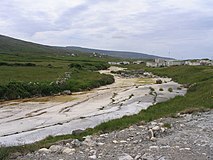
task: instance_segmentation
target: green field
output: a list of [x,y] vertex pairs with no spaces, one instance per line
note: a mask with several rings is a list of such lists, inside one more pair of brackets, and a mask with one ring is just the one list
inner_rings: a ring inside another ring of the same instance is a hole
[[[115,82],[113,76],[101,74],[93,71],[104,69],[106,69],[110,66],[107,64],[108,58],[89,57],[88,55],[83,55],[74,57],[68,56],[51,56],[47,55],[13,54],[0,54],[0,100],[8,100],[20,98],[28,98],[36,96],[47,96],[52,95],[65,90],[71,90],[72,92],[86,90]],[[68,78],[65,74],[69,74]]]

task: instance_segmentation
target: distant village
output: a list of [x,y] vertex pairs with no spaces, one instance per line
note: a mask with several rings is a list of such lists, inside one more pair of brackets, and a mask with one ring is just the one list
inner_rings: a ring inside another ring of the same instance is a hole
[[146,63],[146,66],[149,67],[161,67],[178,66],[184,65],[195,66],[213,66],[213,61],[208,59],[192,60],[176,60],[160,59],[156,59],[153,61],[146,61],[148,62],[140,61],[135,61],[131,62],[127,61],[117,62],[108,62],[108,64],[113,65],[127,65],[132,63],[133,64],[141,64]]

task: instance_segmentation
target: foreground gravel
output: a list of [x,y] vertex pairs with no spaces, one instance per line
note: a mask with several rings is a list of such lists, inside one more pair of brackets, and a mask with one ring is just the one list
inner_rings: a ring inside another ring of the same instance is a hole
[[[30,153],[24,156],[16,157],[17,159],[26,160],[32,159],[39,160],[88,160],[92,159],[107,160],[179,160],[213,160],[213,110],[203,113],[187,114],[181,115],[177,118],[167,118],[161,119],[145,124],[143,122],[120,131],[116,131],[100,135],[87,136],[83,142],[76,140],[69,140],[61,142],[50,147],[49,149],[43,148],[33,153]],[[171,126],[171,128],[165,128]]]

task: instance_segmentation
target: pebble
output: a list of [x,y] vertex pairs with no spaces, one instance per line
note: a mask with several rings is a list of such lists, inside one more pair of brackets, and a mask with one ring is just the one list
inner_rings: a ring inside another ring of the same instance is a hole
[[[212,125],[211,124],[212,120],[205,119],[205,125],[196,125],[200,122],[195,119],[189,122],[184,120],[186,118],[179,118],[177,123],[177,119],[167,118],[165,122],[164,118],[153,123],[152,128],[148,130],[150,125],[152,124],[148,123],[143,127],[147,129],[142,130],[139,126],[134,126],[136,130],[128,130],[133,127],[122,130],[122,132],[116,131],[110,133],[85,137],[85,141],[81,142],[77,140],[69,140],[62,143],[58,143],[61,145],[52,145],[49,149],[45,148],[41,148],[39,151],[26,155],[26,158],[21,156],[19,160],[38,159],[69,160],[82,159],[86,159],[90,160],[94,159],[119,160],[140,160],[144,159],[149,160],[153,160],[155,159],[162,160],[179,158],[182,159],[193,159],[193,157],[197,157],[197,159],[203,159],[211,157],[209,150],[213,146],[210,138]],[[162,122],[174,124],[172,129],[164,129]],[[200,126],[206,128],[206,132],[200,131]],[[184,128],[180,128],[180,124],[184,124],[186,126]],[[96,144],[91,146],[85,145],[89,143]],[[203,143],[207,146],[202,147]],[[196,144],[202,144],[199,146]],[[51,151],[51,154],[47,153]]]
[[88,157],[91,159],[97,159],[97,156],[95,155],[93,155]]
[[159,126],[156,126],[152,128],[153,131],[157,131],[161,129]]
[[116,140],[111,141],[115,144],[117,144],[119,142]]
[[39,153],[43,153],[41,152],[46,153],[50,153],[50,150],[46,148],[42,148],[38,150]]
[[57,153],[61,153],[64,148],[63,146],[57,145],[52,145],[49,149],[50,151],[54,153],[55,151]]
[[123,155],[118,157],[118,160],[133,160],[133,158],[129,155],[125,153]]
[[150,146],[149,149],[159,149],[159,147],[157,146]]
[[62,152],[63,153],[68,154],[72,154],[76,151],[75,150],[74,148],[70,149],[71,148],[65,148]]

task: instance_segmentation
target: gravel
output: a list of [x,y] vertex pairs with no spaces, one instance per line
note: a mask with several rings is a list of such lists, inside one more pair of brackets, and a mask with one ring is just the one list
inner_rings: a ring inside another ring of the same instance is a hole
[[[35,160],[90,160],[94,159],[103,160],[213,160],[213,110],[201,113],[180,115],[178,118],[164,118],[146,124],[142,122],[140,124],[131,126],[123,130],[113,132],[99,135],[87,136],[83,142],[80,142],[76,140],[70,140],[64,141],[46,149],[43,148],[33,153],[28,153],[27,155],[16,157],[17,159],[24,160],[34,159]],[[167,123],[171,124],[171,128],[162,127]]]

